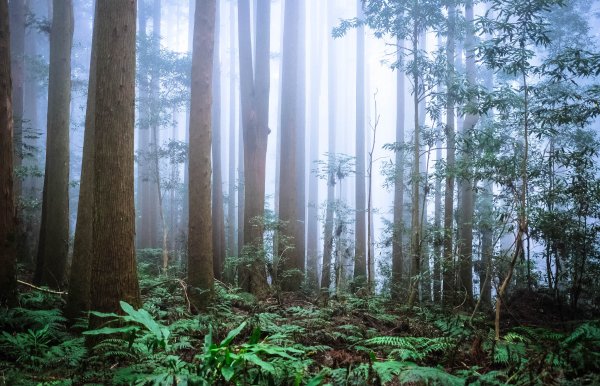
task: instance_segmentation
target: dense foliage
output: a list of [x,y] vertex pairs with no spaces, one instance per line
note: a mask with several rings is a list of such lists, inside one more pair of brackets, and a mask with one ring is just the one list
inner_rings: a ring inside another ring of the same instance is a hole
[[140,266],[144,308],[137,310],[122,301],[122,315],[93,313],[107,321],[103,328],[88,330],[84,318],[70,327],[61,314],[60,296],[36,290],[20,294],[21,307],[2,311],[0,315],[0,371],[4,385],[132,384],[147,385],[280,384],[301,385],[428,384],[432,385],[575,384],[591,384],[600,381],[600,326],[599,322],[561,323],[553,326],[519,325],[513,320],[507,325],[504,340],[494,341],[493,327],[487,316],[446,313],[434,308],[421,308],[410,311],[382,297],[363,297],[347,295],[332,298],[325,303],[300,295],[285,295],[259,302],[233,288],[217,285],[217,301],[207,314],[193,316],[189,313],[186,292],[179,272],[157,276],[150,264]]

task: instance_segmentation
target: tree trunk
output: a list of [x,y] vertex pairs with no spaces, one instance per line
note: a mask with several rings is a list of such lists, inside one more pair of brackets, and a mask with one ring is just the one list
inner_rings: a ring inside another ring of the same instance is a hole
[[296,219],[295,245],[298,263],[302,267],[302,271],[305,271],[306,246],[306,138],[306,49],[306,39],[305,35],[306,27],[306,6],[305,2],[300,2],[298,12],[296,18],[298,26],[296,50],[298,59],[297,76],[297,108],[296,106],[297,127],[295,143],[296,147],[296,170],[297,188],[296,192],[297,196],[297,214]]
[[197,2],[195,13],[192,66],[190,129],[189,174],[189,221],[188,244],[188,283],[192,288],[190,299],[194,307],[198,310],[204,310],[212,298],[214,277],[213,268],[212,225],[211,214],[211,121],[212,85],[214,41],[216,6],[216,0],[202,0]]
[[[472,157],[471,155],[474,150],[469,146],[470,142],[468,139],[464,141],[464,150],[461,155],[461,163],[464,175],[458,182],[460,194],[459,211],[458,242],[459,272],[459,290],[465,291],[466,306],[473,306],[472,260],[474,197],[473,180],[469,173],[472,162]],[[466,59],[466,73],[467,81],[472,84],[476,83],[474,43],[473,14],[473,4],[471,0],[467,0],[465,7],[465,14],[467,25],[467,31],[465,43]],[[469,137],[478,119],[478,115],[466,114],[463,124],[461,135],[465,138]]]
[[224,205],[223,196],[222,170],[221,153],[221,82],[220,57],[219,53],[220,47],[220,5],[216,5],[214,49],[213,68],[213,87],[212,122],[213,137],[212,146],[213,173],[212,196],[213,257],[213,265],[215,278],[219,280],[223,278],[223,270],[226,252],[225,247]]
[[402,68],[403,64],[403,40],[397,40],[397,50],[398,70],[396,76],[397,80],[396,99],[396,144],[400,147],[396,150],[395,157],[394,194],[394,218],[392,239],[392,264],[391,295],[394,300],[399,300],[402,295],[402,285],[404,261],[404,244],[403,240],[404,226],[403,216],[404,208],[404,183],[405,153],[404,149],[405,143],[404,117],[405,113],[405,75]]
[[[105,312],[120,312],[119,300],[125,301],[137,308],[141,306],[135,254],[134,164],[134,127],[136,20],[136,1],[105,0],[97,2],[95,26],[97,40],[96,49],[96,85],[95,101],[94,140],[94,195],[93,244],[94,258],[92,262],[90,304],[90,309]],[[90,328],[94,329],[105,323],[104,318],[90,317]]]
[[[357,36],[356,55],[357,59],[356,74],[356,129],[355,150],[356,154],[355,197],[356,202],[355,215],[355,244],[354,279],[357,285],[363,283],[367,277],[366,246],[365,234],[366,236],[365,209],[366,194],[365,189],[365,83],[365,45],[364,26],[357,27]],[[363,18],[364,14],[362,6],[362,0],[357,0],[357,18]]]
[[235,55],[235,3],[231,1],[229,19],[230,29],[229,80],[229,137],[228,152],[229,156],[228,185],[228,222],[228,256],[238,256],[236,232],[236,200],[235,196],[236,184],[235,172],[236,168],[236,150],[235,146],[236,128],[236,107],[237,103],[236,94],[236,88]]
[[48,93],[48,111],[46,157],[44,184],[42,218],[38,255],[38,266],[36,270],[36,282],[58,289],[62,288],[65,280],[69,243],[69,146],[71,83],[71,50],[73,34],[73,9],[71,0],[54,0],[53,5],[53,19],[50,37],[50,63]]
[[298,222],[298,197],[297,162],[296,154],[297,150],[296,144],[298,128],[297,93],[298,81],[298,51],[297,47],[298,39],[298,23],[299,3],[295,1],[287,1],[285,7],[283,42],[282,66],[281,133],[281,154],[279,216],[282,223],[278,239],[278,255],[280,259],[278,272],[282,273],[285,277],[280,281],[282,290],[287,291],[298,291],[302,281],[302,274],[304,270],[304,258],[299,254],[298,245],[301,240],[296,240]]
[[[95,109],[96,77],[97,26],[96,24],[93,31],[88,90],[81,172],[81,179],[77,212],[77,222],[74,239],[73,253],[69,284],[69,294],[67,304],[65,308],[65,316],[71,320],[73,320],[90,309],[90,293],[91,267],[94,254],[93,247],[94,192],[95,136]],[[97,18],[96,9],[94,20]]]
[[455,121],[454,98],[452,90],[454,81],[455,33],[455,29],[456,9],[453,1],[450,1],[448,7],[448,31],[446,48],[447,58],[447,68],[448,78],[446,86],[447,90],[446,117],[446,125],[445,129],[446,139],[446,174],[444,200],[443,252],[443,285],[442,304],[445,306],[451,306],[454,301],[455,284],[454,273],[453,236],[454,212],[455,160]]
[[146,248],[157,248],[160,244],[158,240],[159,210],[158,185],[156,164],[157,150],[156,143],[158,124],[158,98],[159,78],[158,69],[150,63],[152,56],[158,54],[160,31],[160,0],[154,0],[152,8],[153,16],[152,46],[147,32],[148,10],[144,1],[140,1],[138,20],[141,43],[139,81],[139,116],[138,120],[139,128],[138,153],[138,200],[139,220],[137,228],[138,241],[137,247],[141,249]]
[[[40,139],[41,133],[38,111],[38,98],[40,85],[35,78],[31,66],[27,66],[24,78],[24,105],[28,107],[23,111],[23,124],[26,135],[23,136],[23,149],[27,148],[38,150],[23,151],[23,167],[35,170],[40,165],[39,156],[42,147]],[[34,256],[40,230],[40,208],[35,208],[21,215],[23,223],[25,249],[24,253],[25,263],[29,269],[35,269]],[[32,202],[40,201],[43,184],[43,179],[33,173],[28,173],[22,184],[21,197]],[[26,33],[25,52],[26,57],[36,57],[39,51],[37,41],[39,34],[36,30],[28,29]],[[30,9],[30,13],[36,10]]]
[[16,247],[17,221],[14,189],[13,148],[13,124],[11,90],[10,38],[9,27],[9,13],[7,0],[0,0],[0,306],[7,306],[11,307],[17,305],[16,276]]
[[243,245],[246,249],[246,259],[250,259],[240,267],[240,284],[243,289],[261,298],[266,296],[268,289],[266,278],[265,263],[262,253],[263,228],[262,223],[264,215],[265,185],[266,151],[269,131],[268,124],[268,116],[270,77],[269,69],[270,51],[270,0],[260,0],[257,4],[256,59],[256,72],[253,71],[250,35],[250,16],[248,0],[241,0],[238,4],[238,23],[241,102],[242,108],[244,177]]
[[[12,100],[14,155],[13,161],[15,170],[21,166],[23,156],[23,142],[24,84],[24,68],[25,46],[25,7],[24,0],[11,0],[9,5],[10,33],[10,48],[12,87]],[[16,178],[13,185],[15,197],[21,196],[21,180]]]
[[[310,130],[309,165],[311,165],[319,159],[319,122],[320,100],[320,88],[321,72],[320,65],[322,57],[322,39],[320,39],[319,6],[310,13],[314,16],[309,20],[312,20],[309,30],[311,31],[311,41],[316,46],[311,48],[311,56],[310,111]],[[318,176],[310,171],[308,183],[308,205],[307,228],[307,277],[308,287],[312,289],[318,289],[319,284],[318,259],[319,252],[318,247],[319,234],[318,227],[319,200],[318,189]]]
[[[413,78],[414,129],[413,152],[412,194],[411,221],[411,231],[412,235],[411,242],[411,254],[412,258],[411,271],[411,285],[408,306],[412,307],[416,299],[420,279],[419,279],[421,267],[421,250],[420,193],[420,157],[419,102],[419,73],[418,69],[414,69],[412,74]],[[415,63],[417,62],[419,41],[418,26],[418,22],[414,21],[412,40],[413,59]]]
[[[321,290],[328,294],[331,283],[331,278],[333,242],[333,226],[335,189],[335,176],[332,170],[330,170],[330,175],[327,176],[327,190],[326,213],[324,228],[324,240],[321,281]],[[331,169],[334,161],[336,147],[335,146],[336,134],[335,136],[336,119],[335,104],[337,100],[336,85],[336,53],[333,37],[328,37],[328,58],[327,62],[328,70],[328,131],[328,169]],[[328,3],[328,24],[330,28],[335,23],[334,8],[333,3]]]

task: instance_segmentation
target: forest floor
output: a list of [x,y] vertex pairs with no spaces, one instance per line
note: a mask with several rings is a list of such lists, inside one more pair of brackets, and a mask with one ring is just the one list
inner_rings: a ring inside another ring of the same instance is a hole
[[[70,326],[62,316],[63,297],[23,287],[20,308],[0,311],[0,385],[62,385],[107,384],[190,385],[234,384],[287,385],[505,385],[600,385],[600,323],[598,315],[572,315],[554,304],[552,298],[542,293],[524,291],[514,295],[503,313],[502,340],[494,340],[493,315],[481,313],[474,315],[456,310],[444,311],[434,306],[415,307],[410,310],[383,297],[334,296],[326,300],[297,294],[283,294],[259,303],[249,295],[223,285],[216,285],[216,302],[209,312],[199,315],[189,313],[184,283],[177,275],[156,276],[142,265],[141,286],[145,309],[137,310],[123,302],[124,316],[104,315],[107,321],[118,319],[117,323],[99,330],[87,331],[86,321],[82,319]],[[85,336],[102,342],[89,349],[85,344]]]

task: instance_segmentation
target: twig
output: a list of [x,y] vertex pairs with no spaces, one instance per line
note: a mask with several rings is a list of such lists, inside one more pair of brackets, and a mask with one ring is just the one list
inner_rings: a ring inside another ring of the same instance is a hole
[[176,279],[177,283],[178,281],[181,287],[182,287],[183,293],[184,294],[187,305],[187,309],[191,314],[191,303],[188,296],[187,291],[187,284],[181,279]]
[[36,286],[32,284],[21,280],[17,280],[18,283],[29,287],[39,291],[58,295],[66,295],[69,293],[66,291],[57,291],[40,287]]

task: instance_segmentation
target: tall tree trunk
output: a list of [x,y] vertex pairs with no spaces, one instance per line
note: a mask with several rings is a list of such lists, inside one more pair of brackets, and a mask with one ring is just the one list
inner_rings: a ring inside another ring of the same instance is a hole
[[[39,156],[42,147],[39,137],[41,133],[38,111],[38,104],[39,84],[36,80],[30,64],[26,69],[24,77],[24,105],[28,107],[23,111],[23,124],[26,135],[23,136],[23,149],[27,148],[36,150],[23,151],[23,167],[35,170],[40,163]],[[28,212],[21,215],[23,221],[25,257],[25,262],[31,270],[35,268],[34,256],[39,234],[40,218],[40,210],[31,208]],[[28,173],[23,182],[21,196],[27,200],[34,202],[41,200],[43,179],[33,173]],[[39,33],[35,30],[29,28],[26,32],[25,53],[26,57],[36,57],[39,51],[37,41]],[[34,13],[34,8],[29,10]]]
[[[96,84],[101,87],[96,88],[95,98],[94,173],[93,257],[90,287],[90,309],[103,312],[120,312],[120,300],[125,301],[136,307],[141,307],[141,302],[137,274],[135,252],[134,164],[135,62],[136,1],[105,0],[97,2],[95,26],[97,40],[96,49]],[[98,328],[105,320],[93,316],[90,320],[90,328]]]
[[[442,219],[442,178],[440,174],[435,178],[434,197],[433,252],[433,272],[432,279],[433,303],[440,303],[442,295],[441,287],[442,283],[442,279],[441,275],[442,269],[443,250]],[[436,129],[435,158],[437,164],[441,165],[443,161],[442,152],[443,142],[442,138],[443,126],[441,120],[437,125]],[[442,37],[438,36],[438,49],[442,48]],[[440,83],[436,87],[438,93],[442,93],[442,87]]]
[[71,0],[53,0],[53,18],[50,39],[50,63],[48,93],[48,111],[46,157],[44,184],[42,218],[38,255],[38,266],[36,270],[36,282],[48,285],[54,288],[61,288],[65,280],[69,243],[69,148],[71,81],[71,50],[73,34],[73,9]]
[[236,150],[235,146],[236,130],[236,108],[237,104],[236,93],[236,80],[235,62],[236,64],[235,49],[235,3],[230,1],[230,12],[229,16],[230,30],[230,37],[229,72],[229,137],[228,152],[229,156],[228,185],[228,256],[238,256],[237,246],[236,229],[236,197],[235,199],[236,183],[235,173],[236,167]]
[[244,170],[244,199],[243,222],[243,244],[249,261],[240,267],[240,283],[243,289],[261,298],[266,296],[268,289],[266,279],[265,262],[262,256],[263,244],[263,231],[262,220],[264,216],[266,152],[269,131],[268,122],[270,76],[269,72],[270,48],[270,2],[266,0],[257,1],[256,60],[256,71],[253,71],[252,51],[250,37],[250,16],[248,0],[241,0],[238,4],[238,24],[241,102],[242,107],[243,150]]
[[298,262],[301,266],[303,271],[305,271],[306,248],[306,145],[306,36],[306,6],[305,2],[300,2],[297,16],[296,17],[298,26],[296,50],[298,58],[297,77],[297,105],[296,109],[297,119],[297,127],[295,143],[296,147],[296,167],[297,191],[297,213],[296,220],[295,245]]
[[224,205],[223,198],[222,168],[221,153],[221,93],[220,44],[220,2],[216,7],[214,44],[213,75],[212,129],[213,133],[212,149],[213,171],[212,198],[213,255],[213,266],[215,278],[222,281],[222,276],[226,252],[225,247]]
[[402,285],[404,261],[404,243],[403,239],[404,227],[403,215],[404,213],[404,193],[405,145],[405,131],[404,127],[405,111],[405,75],[402,68],[403,64],[403,41],[399,39],[397,42],[397,50],[398,70],[396,76],[396,144],[400,147],[396,150],[395,157],[394,194],[394,215],[392,249],[392,268],[391,291],[393,300],[399,300],[403,292],[401,286]]
[[281,227],[278,239],[279,246],[278,255],[281,260],[279,264],[283,270],[277,270],[284,273],[285,279],[281,281],[281,288],[285,291],[296,291],[300,288],[304,266],[304,260],[298,249],[299,240],[294,239],[297,234],[298,208],[298,189],[297,170],[296,144],[298,128],[297,93],[298,81],[298,51],[297,47],[298,39],[298,23],[299,3],[295,1],[287,1],[285,7],[282,64],[281,135],[281,153],[279,217],[283,223]]
[[[467,140],[463,141],[465,145],[460,160],[464,175],[458,180],[459,190],[459,216],[458,237],[457,241],[459,264],[459,290],[465,292],[466,305],[473,306],[472,262],[473,224],[474,200],[474,183],[472,178],[469,174],[471,169],[472,158],[471,154],[475,150],[470,147],[470,142],[468,139],[478,119],[478,115],[466,114],[463,124],[461,134]],[[466,59],[466,76],[469,83],[474,84],[476,75],[474,46],[473,11],[473,1],[467,0],[465,7],[465,14],[467,25],[467,31],[465,43]]]
[[[419,70],[415,68],[412,72],[413,80],[414,129],[413,152],[412,194],[411,221],[411,231],[412,235],[411,242],[411,254],[412,258],[411,271],[411,285],[408,303],[409,308],[413,306],[417,296],[421,266],[421,230],[420,189],[421,178],[420,173],[420,160],[419,99]],[[416,64],[418,57],[419,39],[418,26],[418,22],[414,20],[412,40],[413,60]]]
[[[355,198],[356,202],[355,215],[355,243],[354,280],[364,281],[367,277],[366,247],[366,242],[365,203],[366,199],[365,184],[365,81],[365,43],[364,28],[362,25],[357,28],[357,36],[356,55],[357,59],[356,74],[356,137],[355,141],[356,163],[356,169]],[[357,16],[360,20],[364,15],[361,0],[357,0]]]
[[14,189],[13,148],[13,128],[10,50],[9,13],[7,0],[0,0],[0,188],[0,306],[15,306],[17,302],[16,279],[16,247],[15,242],[17,231],[17,221]]
[[[315,45],[311,47],[311,56],[310,109],[310,129],[309,166],[319,159],[319,132],[320,88],[321,72],[320,65],[322,57],[322,39],[320,39],[320,15],[319,10],[320,6],[316,6],[311,13],[314,16],[309,20],[312,20],[309,30],[311,31],[311,41]],[[318,176],[311,172],[308,178],[308,204],[307,227],[307,280],[309,288],[313,289],[317,289],[319,284],[318,259],[318,242],[319,238],[318,223],[319,204],[318,185]]]
[[[336,148],[335,143],[336,137],[335,133],[336,119],[335,105],[337,101],[336,88],[337,84],[336,79],[336,56],[335,47],[333,39],[329,36],[328,43],[328,121],[328,169],[330,173],[327,177],[327,190],[326,213],[324,228],[324,241],[322,267],[321,283],[320,288],[327,295],[331,284],[331,278],[333,243],[333,226],[335,189],[335,176],[332,169],[335,157],[335,152]],[[331,2],[327,4],[328,23],[328,27],[332,27],[335,22],[334,10],[334,6]]]
[[[93,245],[94,196],[95,132],[95,114],[96,75],[97,60],[96,53],[98,29],[96,23],[93,30],[92,43],[85,123],[84,140],[81,171],[81,179],[77,212],[77,222],[74,239],[73,252],[69,283],[69,294],[65,312],[66,317],[73,320],[90,309],[90,293],[91,267],[94,254]],[[97,6],[95,10],[94,20],[97,20]]]
[[454,301],[455,284],[454,269],[453,238],[454,210],[455,164],[455,120],[454,97],[452,90],[454,81],[455,31],[456,9],[453,1],[451,0],[448,6],[448,31],[446,47],[448,79],[446,85],[447,94],[446,111],[446,125],[445,129],[446,139],[446,175],[444,199],[443,254],[443,289],[442,304],[445,306],[451,306]]
[[[24,68],[25,46],[25,0],[11,0],[9,6],[10,30],[10,49],[12,84],[12,101],[14,141],[14,168],[18,169],[21,165],[23,157],[23,141],[24,85]],[[14,179],[14,192],[16,197],[21,196],[21,182],[19,178]]]
[[190,299],[194,307],[198,310],[204,310],[212,298],[214,280],[213,265],[211,205],[211,120],[212,84],[215,22],[216,12],[216,0],[199,0],[196,5],[193,43],[191,96],[189,170],[189,221],[188,244],[188,283],[193,289],[190,295]]

